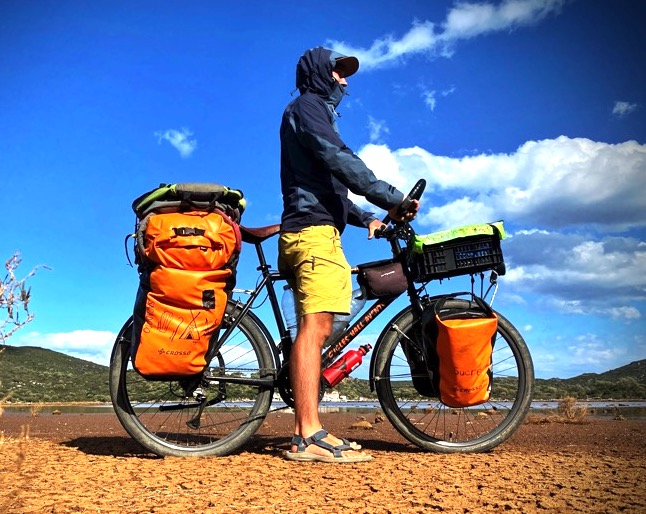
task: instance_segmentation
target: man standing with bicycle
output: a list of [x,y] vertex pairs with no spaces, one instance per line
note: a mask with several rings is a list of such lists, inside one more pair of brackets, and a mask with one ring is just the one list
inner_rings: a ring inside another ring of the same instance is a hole
[[340,236],[347,224],[368,229],[369,240],[383,224],[375,216],[352,203],[348,197],[348,190],[364,197],[379,208],[386,210],[391,218],[399,221],[414,219],[420,203],[407,197],[390,184],[376,178],[373,172],[341,141],[336,124],[336,109],[345,93],[346,79],[358,70],[359,60],[318,46],[305,52],[297,63],[296,82],[300,95],[288,105],[283,115],[280,131],[281,147],[281,183],[283,207],[279,245],[279,269],[293,272],[299,327],[290,355],[290,380],[294,398],[295,426],[291,450],[285,453],[288,461],[365,462],[373,458],[357,450],[359,446],[327,433],[322,427],[318,411],[322,346],[332,330],[334,314],[349,314],[352,290],[351,271],[340,244]]

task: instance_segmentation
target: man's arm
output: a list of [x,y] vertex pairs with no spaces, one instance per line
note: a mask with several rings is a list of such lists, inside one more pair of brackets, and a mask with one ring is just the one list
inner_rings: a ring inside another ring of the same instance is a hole
[[[368,239],[372,239],[376,230],[384,226],[383,222],[376,218],[375,214],[363,210],[348,199],[350,206],[348,212],[349,212],[348,223],[355,226],[368,228]],[[410,221],[416,217],[420,205],[418,200],[411,200],[408,196],[402,203],[390,209],[388,213],[391,219],[398,221]]]
[[393,186],[384,181],[378,179],[365,163],[348,148],[335,131],[330,120],[330,115],[325,104],[315,99],[308,98],[300,103],[296,131],[297,136],[303,145],[311,149],[316,157],[325,163],[333,175],[351,191],[356,194],[364,197],[371,203],[383,209],[388,210],[402,203],[404,195]]
[[348,199],[347,201],[349,205],[348,212],[348,224],[354,226],[366,228],[369,226],[371,222],[377,219],[374,213],[366,211],[361,208],[352,202]]

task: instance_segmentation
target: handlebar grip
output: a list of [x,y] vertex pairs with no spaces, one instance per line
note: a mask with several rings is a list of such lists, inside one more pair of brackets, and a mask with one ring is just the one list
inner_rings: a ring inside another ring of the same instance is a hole
[[[419,179],[413,187],[408,195],[404,198],[404,202],[407,200],[419,200],[424,192],[426,185],[426,179]],[[383,218],[382,223],[389,224],[392,220],[388,214]]]
[[425,189],[426,185],[426,180],[424,179],[420,179],[414,186],[410,192],[408,196],[412,199],[415,200],[419,200],[421,197]]

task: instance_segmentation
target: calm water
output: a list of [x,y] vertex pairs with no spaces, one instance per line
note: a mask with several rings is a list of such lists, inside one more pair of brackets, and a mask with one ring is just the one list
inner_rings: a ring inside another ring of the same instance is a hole
[[[610,418],[614,417],[619,413],[627,419],[638,420],[646,420],[646,401],[614,401],[606,400],[604,401],[581,401],[576,404],[587,406],[589,415],[593,417],[606,417]],[[320,407],[322,412],[340,412],[356,410],[373,410],[380,409],[380,405],[378,401],[373,402],[323,402]],[[553,413],[559,406],[559,401],[534,401],[531,405],[531,412],[536,414],[545,413]],[[497,404],[509,408],[511,407],[511,402],[497,402]],[[417,408],[423,408],[426,404],[420,404]],[[275,401],[273,407],[277,406]],[[283,405],[279,401],[278,405]]]
[[[586,405],[590,416],[601,417],[613,417],[618,413],[627,419],[646,420],[646,401],[608,401],[601,401],[577,402],[581,405]],[[99,414],[109,414],[113,413],[111,404],[102,404],[98,405],[46,405],[42,406],[20,405],[7,405],[3,407],[5,416],[18,415],[32,415],[32,410],[39,415],[51,415],[55,410],[62,413]],[[381,408],[378,401],[350,401],[346,402],[322,402],[320,408],[322,412],[336,412],[373,411]],[[532,412],[537,413],[555,411],[558,407],[559,401],[534,401],[531,406]],[[286,405],[279,401],[274,401],[271,409],[277,409]],[[503,406],[510,407],[510,403],[501,402]],[[248,404],[241,403],[243,407]],[[424,408],[423,404],[418,408]]]

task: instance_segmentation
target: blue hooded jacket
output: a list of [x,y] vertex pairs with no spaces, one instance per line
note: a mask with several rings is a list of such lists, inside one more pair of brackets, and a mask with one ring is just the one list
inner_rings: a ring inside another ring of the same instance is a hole
[[341,234],[347,224],[366,228],[375,217],[352,203],[348,198],[348,190],[365,197],[370,203],[387,210],[402,203],[405,195],[389,184],[376,178],[373,172],[341,140],[336,126],[335,109],[344,94],[344,89],[332,76],[336,54],[327,49],[319,47],[307,51],[298,61],[296,73],[296,85],[301,94],[285,108],[280,129],[281,149],[281,184],[283,199],[283,212],[281,226],[282,231],[298,231],[313,225],[334,225]]

